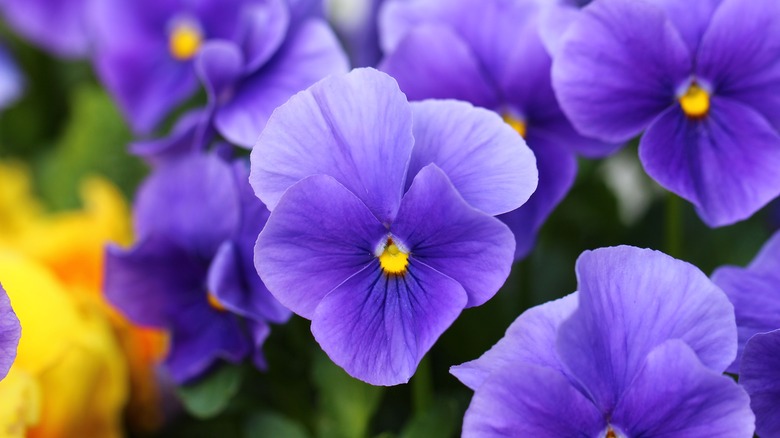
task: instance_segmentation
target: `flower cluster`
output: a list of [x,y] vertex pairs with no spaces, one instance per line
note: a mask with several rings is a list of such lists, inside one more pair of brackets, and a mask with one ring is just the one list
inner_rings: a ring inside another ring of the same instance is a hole
[[[16,164],[0,164],[0,436],[123,436],[124,423],[143,435],[162,426],[164,412],[179,411],[173,392],[194,416],[211,417],[226,408],[246,436],[305,436],[316,427],[319,436],[424,436],[446,412],[446,401],[464,401],[463,436],[601,437],[780,437],[780,233],[769,239],[749,267],[721,266],[708,278],[699,268],[743,262],[770,235],[759,211],[780,193],[780,1],[766,0],[0,0],[0,157],[13,156],[33,162],[33,174]],[[638,218],[639,225],[618,222],[608,174],[628,161],[646,181],[621,187],[623,193],[648,185],[670,194],[662,244],[657,208]],[[60,190],[38,190],[71,174],[84,179],[83,207],[58,213]],[[379,430],[409,413],[395,392],[380,405],[376,390],[411,382],[414,403],[408,427]],[[63,105],[84,88],[97,98],[91,114]],[[133,198],[131,212],[115,186],[89,173],[102,170]],[[562,278],[576,254],[576,293]],[[371,423],[372,411],[387,403],[389,415]],[[319,368],[333,362],[355,380]],[[278,408],[305,426],[269,415]],[[438,379],[448,370],[467,387]],[[744,229],[702,233],[739,222]],[[666,248],[669,254],[616,243]],[[285,370],[296,375],[283,383],[276,380]],[[488,348],[513,319],[504,337]]]

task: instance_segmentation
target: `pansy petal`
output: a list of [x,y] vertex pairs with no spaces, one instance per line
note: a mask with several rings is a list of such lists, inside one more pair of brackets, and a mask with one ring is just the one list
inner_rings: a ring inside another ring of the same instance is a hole
[[214,155],[197,154],[186,157],[159,168],[151,175],[140,189],[137,197],[134,216],[137,234],[142,237],[150,235],[164,234],[184,248],[191,248],[204,257],[212,257],[224,240],[229,239],[236,230],[239,222],[239,205],[237,189],[231,168],[226,162]]
[[346,57],[331,29],[322,20],[312,20],[305,23],[279,50],[266,66],[250,75],[237,85],[229,99],[216,110],[215,123],[220,133],[233,143],[248,148],[255,144],[274,110],[300,91],[305,89],[330,74],[342,73],[348,70]]
[[[180,384],[198,377],[218,360],[223,359],[236,364],[249,354],[252,345],[235,316],[211,308],[205,303],[201,304],[180,308],[176,316],[182,321],[175,324],[171,337],[171,349],[165,360],[165,364],[173,381]],[[197,320],[197,324],[192,323]]]
[[412,112],[405,97],[391,77],[372,69],[357,69],[345,75],[331,76],[295,96],[275,111],[252,153],[252,168],[250,182],[259,197],[272,212],[286,189],[307,176],[319,174],[330,175],[363,200],[380,221],[387,222],[395,216],[400,200],[414,141],[412,134]]
[[195,92],[197,88],[197,78],[190,63],[182,63],[170,57],[167,52],[156,52],[152,50],[143,50],[138,47],[112,49],[95,56],[95,65],[96,71],[102,82],[115,98],[134,130],[139,133],[147,133],[153,130],[173,108]]
[[779,376],[780,364],[780,330],[775,330],[767,333],[757,334],[749,340],[741,363],[739,383],[743,385],[750,396],[750,405],[756,417],[756,433],[763,438],[775,438],[780,437],[780,380]]
[[586,438],[598,436],[606,427],[603,417],[593,404],[556,370],[526,363],[507,364],[495,372],[477,389],[465,415],[463,429],[463,438],[533,437],[538,438],[557,438],[561,437]]
[[390,230],[411,252],[411,257],[458,281],[468,293],[468,307],[481,305],[493,296],[504,283],[510,272],[514,253],[514,239],[508,227],[496,219],[469,206],[459,194],[442,170],[431,163],[420,171],[403,199],[399,212]]
[[213,135],[213,130],[206,126],[208,122],[208,113],[203,109],[196,109],[184,114],[176,123],[169,136],[158,139],[137,141],[130,144],[129,149],[132,154],[140,156],[155,165],[161,165],[170,160],[174,160],[184,155],[203,151]]
[[215,105],[225,93],[230,93],[233,87],[243,74],[244,58],[239,47],[232,42],[219,40],[206,43],[199,51],[195,63],[195,69],[207,92],[211,103]]
[[625,246],[585,251],[578,259],[576,267],[579,293],[579,309],[560,327],[557,347],[562,361],[591,395],[599,408],[606,412],[613,408],[621,395],[640,370],[648,353],[669,339],[680,339],[687,342],[707,367],[717,372],[725,370],[735,357],[737,336],[733,308],[724,293],[694,266],[657,251]]
[[640,158],[647,173],[661,185],[693,203],[703,221],[713,227],[728,225],[749,217],[780,194],[780,134],[756,111],[734,100],[713,96],[709,113],[703,120],[692,120],[686,117],[678,104],[670,108],[653,123],[641,140],[639,150]]
[[495,107],[498,101],[497,92],[481,69],[479,61],[468,45],[451,29],[445,26],[425,24],[411,31],[401,42],[396,49],[383,59],[379,67],[397,80],[400,87],[410,100],[417,100],[433,98],[450,98],[468,101],[482,107]]
[[738,0],[724,0],[712,18],[711,23],[703,38],[697,59],[697,75],[712,83],[716,94],[738,100],[760,112],[776,129],[780,128],[780,42],[780,3],[766,0],[745,2]]
[[561,106],[579,133],[613,143],[625,142],[645,129],[658,114],[675,102],[676,87],[691,74],[691,56],[686,45],[660,8],[641,0],[605,0],[594,3],[584,10],[579,18],[569,27],[553,62],[553,84]]
[[197,258],[166,237],[154,236],[142,240],[134,247],[128,250],[113,246],[109,246],[106,251],[104,289],[107,300],[133,322],[140,325],[162,328],[170,325],[173,317],[179,308],[201,300],[206,303],[203,274],[208,266],[208,260]]
[[516,261],[523,258],[534,248],[537,234],[548,217],[559,203],[563,200],[574,182],[577,170],[577,163],[576,158],[572,152],[566,149],[564,145],[529,131],[528,141],[536,157],[539,171],[539,184],[536,190],[529,200],[520,208],[497,217],[506,224],[514,234],[516,243],[515,256]]
[[420,170],[429,164],[434,163],[445,172],[453,185],[470,205],[491,215],[501,214],[515,209],[524,204],[537,187],[538,175],[535,156],[519,135],[494,112],[474,107],[467,102],[430,100],[411,104],[413,110],[415,143],[406,182],[407,189]]
[[713,15],[723,0],[698,0],[694,2],[682,2],[675,0],[652,0],[652,3],[663,9],[668,17],[687,45],[691,53],[697,53],[704,34],[710,26]]
[[246,5],[242,15],[244,22],[244,33],[242,44],[244,54],[247,60],[245,72],[251,72],[261,67],[265,62],[269,60],[281,45],[285,38],[290,24],[290,11],[286,0],[270,0],[259,4]]
[[0,284],[0,379],[4,378],[10,369],[13,363],[17,353],[17,348],[21,334],[21,328],[20,323],[12,307],[8,295]]
[[457,282],[429,267],[410,259],[406,273],[402,275],[385,275],[377,260],[351,277],[328,294],[317,307],[312,322],[312,331],[317,341],[332,360],[354,377],[371,384],[389,386],[408,382],[425,354],[440,336],[458,316],[466,303],[466,295],[463,289]]
[[255,253],[255,264],[261,277],[273,295],[285,306],[303,317],[311,319],[317,306],[327,293],[375,260],[374,249],[387,234],[387,230],[355,195],[330,176],[316,175],[307,178],[290,188],[272,213],[265,227],[258,237]]
[[254,347],[254,350],[252,354],[252,361],[256,368],[262,370],[266,370],[268,366],[262,347],[270,334],[271,328],[268,323],[252,320],[248,320],[247,323],[251,334]]
[[746,344],[751,337],[757,333],[770,331],[780,327],[780,292],[777,288],[780,284],[780,233],[776,233],[764,246],[748,268],[744,268],[733,266],[724,266],[717,269],[712,275],[713,282],[724,290],[734,306],[739,337],[739,347],[737,357],[729,369],[729,372],[738,373],[740,361]]
[[560,48],[561,43],[561,39],[567,29],[576,19],[580,13],[579,9],[561,2],[547,5],[541,10],[539,18],[540,22],[539,27],[539,31],[542,42],[549,53],[555,56]]
[[0,1],[0,10],[6,22],[18,33],[43,48],[61,57],[68,58],[81,58],[88,55],[90,42],[86,16],[87,2],[82,0],[65,0],[47,1],[37,0],[17,1]]
[[750,409],[750,401],[746,391],[729,377],[706,367],[699,361],[695,352],[683,340],[670,340],[655,348],[647,357],[646,361],[634,380],[627,389],[612,415],[612,422],[630,437],[653,437],[657,436],[730,438],[741,437],[752,437],[754,417]]
[[450,368],[450,373],[459,379],[463,384],[476,391],[490,375],[506,366],[513,366],[527,364],[535,365],[560,371],[563,376],[564,369],[559,360],[555,345],[560,324],[573,313],[578,303],[576,292],[563,298],[545,303],[527,310],[512,323],[501,340],[479,358]]

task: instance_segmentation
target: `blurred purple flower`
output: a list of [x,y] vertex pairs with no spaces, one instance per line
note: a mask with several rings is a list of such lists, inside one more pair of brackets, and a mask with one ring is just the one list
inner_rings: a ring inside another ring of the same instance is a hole
[[476,392],[464,420],[463,437],[533,436],[540,437],[582,436],[611,438],[649,436],[710,437],[752,437],[753,419],[747,394],[731,378],[720,375],[733,359],[736,351],[736,329],[732,307],[724,294],[695,267],[659,252],[623,246],[587,251],[581,255],[576,266],[579,292],[528,310],[511,325],[504,338],[480,358],[452,368],[451,373]]
[[24,80],[20,71],[8,52],[0,45],[0,110],[5,109],[21,97],[24,87]]
[[248,171],[244,162],[229,163],[213,155],[193,154],[160,166],[139,190],[133,218],[139,243],[129,249],[110,247],[107,254],[105,287],[108,299],[129,318],[137,324],[168,329],[171,334],[171,347],[165,363],[174,381],[181,383],[199,376],[219,358],[236,363],[254,351],[254,363],[263,368],[264,362],[260,347],[269,333],[269,322],[283,323],[290,315],[269,293],[255,271],[253,264],[253,243],[268,217],[268,210],[254,195],[247,181]]
[[411,100],[431,98],[454,98],[496,111],[525,138],[536,156],[539,170],[539,188],[528,203],[518,210],[501,217],[510,227],[516,236],[516,258],[522,258],[532,249],[538,231],[555,206],[563,199],[573,183],[577,168],[574,151],[591,156],[600,156],[611,152],[616,147],[582,137],[574,130],[557,104],[550,80],[551,59],[540,40],[538,7],[532,1],[470,0],[445,1],[433,0],[389,0],[384,4],[380,25],[383,49],[386,55],[379,68],[396,78],[401,88]]
[[738,373],[743,350],[749,339],[757,333],[767,332],[780,328],[780,231],[766,243],[759,253],[747,268],[732,266],[723,266],[717,269],[712,275],[712,280],[725,291],[735,308],[736,319],[739,336],[739,347],[737,357],[728,370],[733,373]]
[[0,0],[0,13],[10,26],[22,36],[44,49],[60,57],[67,58],[83,58],[89,55],[90,43],[87,16],[88,0]]
[[[316,0],[200,0],[193,2],[178,0],[115,0],[95,3],[92,14],[96,30],[95,64],[99,77],[116,98],[135,131],[148,133],[175,107],[191,96],[198,89],[198,79],[192,62],[197,60],[197,70],[205,84],[217,129],[229,140],[247,146],[253,144],[264,122],[264,117],[291,95],[336,69],[333,65],[343,56],[334,37],[321,18],[321,2]],[[247,128],[248,120],[254,121],[253,129]]]
[[562,107],[580,132],[611,142],[622,143],[645,131],[639,145],[639,155],[647,173],[661,185],[693,203],[703,221],[712,227],[727,225],[747,218],[780,193],[780,133],[780,16],[780,3],[774,1],[708,0],[689,2],[666,0],[599,0],[585,8],[566,33],[553,63],[553,83]]
[[21,334],[21,328],[19,320],[14,312],[7,294],[0,284],[0,380],[6,376],[10,369],[16,357],[17,349]]
[[757,334],[748,341],[741,361],[739,382],[744,386],[751,399],[751,407],[756,417],[756,433],[762,438],[775,438],[780,437],[780,328],[766,333]]
[[352,67],[375,67],[381,59],[381,51],[379,46],[378,23],[377,24],[380,7],[384,0],[329,0],[328,13],[330,21],[348,53]]
[[494,113],[457,101],[426,101],[409,104],[393,79],[373,69],[358,69],[346,75],[329,77],[297,95],[275,112],[252,153],[250,183],[272,213],[256,244],[255,265],[274,296],[292,311],[312,321],[312,333],[330,358],[354,377],[376,385],[393,385],[408,381],[424,355],[464,308],[480,305],[492,297],[510,273],[514,244],[509,229],[493,216],[522,206],[536,187],[537,175],[533,156],[520,137]]

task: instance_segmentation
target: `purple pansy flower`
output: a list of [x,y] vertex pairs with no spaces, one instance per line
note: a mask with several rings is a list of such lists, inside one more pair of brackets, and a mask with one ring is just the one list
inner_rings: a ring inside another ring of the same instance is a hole
[[8,295],[0,284],[0,379],[2,379],[7,375],[16,357],[17,349],[21,334],[21,328],[20,323],[11,305]]
[[570,189],[576,173],[575,151],[590,155],[604,155],[615,148],[583,137],[574,130],[558,106],[551,84],[550,74],[551,60],[541,41],[538,30],[538,7],[531,1],[471,0],[444,1],[434,0],[390,0],[385,3],[380,24],[383,49],[386,56],[379,67],[394,77],[411,100],[431,98],[456,98],[496,111],[524,137],[536,156],[539,170],[539,188],[528,203],[520,209],[501,217],[512,229],[517,240],[516,257],[521,258],[531,250],[537,233],[547,217]]
[[264,361],[259,348],[269,333],[269,322],[284,322],[290,315],[268,292],[253,268],[253,243],[268,217],[268,211],[254,195],[247,181],[248,171],[244,162],[229,163],[214,155],[194,154],[160,165],[140,190],[133,213],[138,243],[130,249],[108,247],[105,286],[108,299],[131,320],[138,324],[167,329],[171,334],[171,347],[165,362],[173,379],[180,383],[197,377],[217,360],[240,361],[254,350],[254,362],[262,368]]
[[95,3],[93,14],[96,30],[95,64],[99,76],[116,98],[135,130],[144,133],[151,131],[173,108],[192,95],[199,86],[193,60],[197,59],[213,106],[232,106],[228,103],[261,98],[265,103],[234,109],[227,115],[215,114],[215,123],[225,137],[233,141],[237,135],[234,131],[243,119],[257,117],[259,111],[254,106],[261,105],[263,111],[270,111],[292,94],[304,88],[331,71],[334,57],[340,56],[339,48],[321,17],[321,3],[316,0],[201,0],[193,1],[171,0],[115,0]]
[[728,371],[735,373],[739,372],[740,358],[747,342],[755,334],[780,328],[780,231],[767,242],[749,266],[745,268],[734,266],[724,266],[717,269],[712,276],[713,281],[725,291],[735,308],[739,337],[739,348],[737,358]]
[[647,173],[664,187],[693,203],[704,222],[713,227],[727,225],[747,218],[780,193],[780,133],[780,43],[780,3],[774,1],[708,0],[689,2],[666,0],[599,0],[586,7],[566,32],[553,64],[553,84],[562,107],[580,132],[611,142],[624,142],[646,131],[640,140],[639,155]]
[[0,13],[8,24],[18,33],[44,49],[58,56],[65,58],[82,58],[87,56],[90,48],[90,43],[87,16],[87,9],[89,0],[0,0]]
[[0,110],[6,108],[16,101],[21,96],[24,86],[24,80],[20,71],[8,52],[0,45]]
[[595,437],[606,438],[654,436],[699,437],[752,437],[753,419],[747,394],[730,378],[721,374],[733,359],[736,351],[736,328],[732,307],[725,295],[697,268],[659,252],[622,246],[584,252],[577,262],[578,291],[564,298],[528,310],[511,325],[505,337],[479,359],[452,368],[452,373],[475,392],[464,419],[463,437],[531,436],[536,437]]
[[393,385],[408,381],[425,353],[465,307],[478,306],[493,296],[505,280],[511,268],[514,245],[510,230],[493,216],[522,206],[536,187],[537,175],[533,156],[520,137],[494,113],[458,101],[424,101],[410,104],[391,77],[372,69],[358,69],[346,75],[331,76],[294,97],[275,112],[252,152],[250,183],[272,213],[256,244],[255,261],[260,276],[280,302],[296,313],[312,321],[312,333],[330,358],[354,377],[376,385]]

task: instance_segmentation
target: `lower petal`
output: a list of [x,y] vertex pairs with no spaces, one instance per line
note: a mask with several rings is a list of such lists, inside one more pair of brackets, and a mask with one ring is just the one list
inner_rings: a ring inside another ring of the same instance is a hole
[[477,389],[464,418],[463,433],[464,438],[532,437],[537,438],[584,437],[595,437],[606,428],[605,420],[593,403],[584,396],[557,370],[523,363],[506,365],[494,373]]
[[703,221],[713,227],[728,225],[748,218],[765,205],[780,194],[780,136],[758,112],[734,100],[713,97],[709,114],[703,120],[691,120],[684,115],[679,105],[674,105],[653,122],[641,140],[639,154],[647,173],[664,187],[688,200],[696,206]]
[[340,285],[324,298],[316,310],[312,324],[312,331],[316,339],[333,361],[354,377],[374,385],[394,385],[408,382],[423,357],[439,337],[455,320],[466,304],[466,293],[456,281],[410,258],[407,272],[402,275],[385,275],[376,261]]
[[612,416],[612,422],[629,436],[634,437],[656,436],[732,438],[752,436],[754,416],[750,410],[749,398],[744,389],[731,379],[702,365],[693,350],[683,340],[671,340],[657,347],[648,356],[644,366],[627,389]]
[[780,437],[780,330],[775,330],[771,332],[755,335],[747,344],[740,368],[740,382],[751,397],[751,407],[756,416],[756,432],[763,438],[775,438]]

